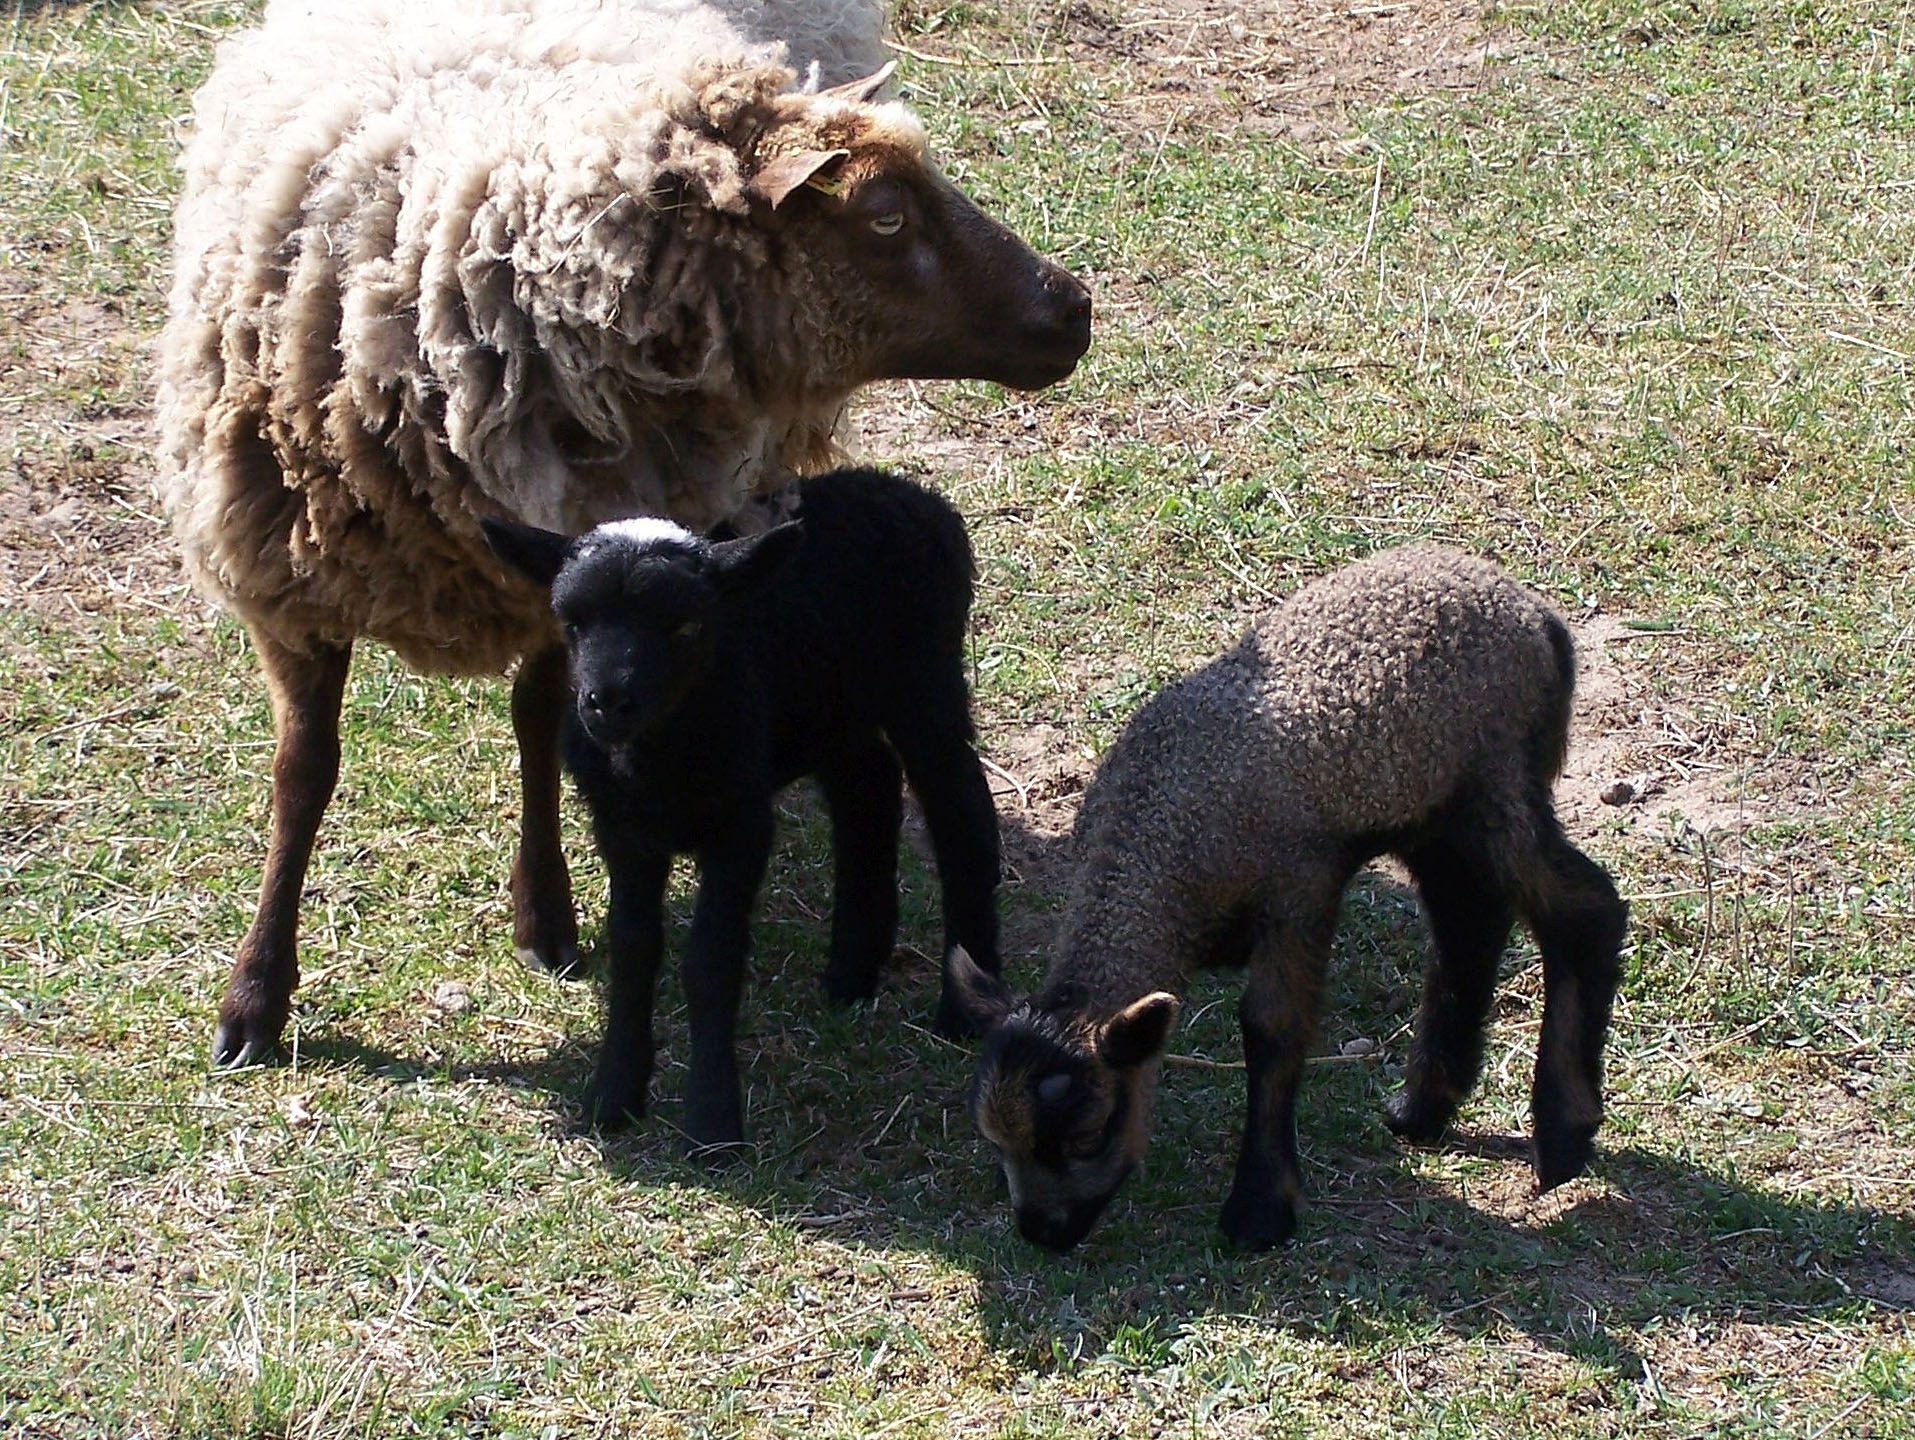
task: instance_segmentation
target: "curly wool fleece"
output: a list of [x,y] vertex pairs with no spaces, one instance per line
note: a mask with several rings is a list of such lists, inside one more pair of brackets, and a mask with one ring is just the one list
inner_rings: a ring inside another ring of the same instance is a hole
[[[1544,768],[1558,770],[1568,716],[1563,632],[1553,611],[1489,562],[1438,546],[1418,545],[1381,553],[1318,579],[1255,622],[1231,650],[1161,691],[1139,709],[1101,764],[1079,815],[1074,843],[1080,866],[1036,1008],[1094,1021],[1155,990],[1182,993],[1217,919],[1262,896],[1281,908],[1286,897],[1309,903],[1340,888],[1347,841],[1413,829],[1469,783],[1493,797],[1527,795],[1533,746],[1554,746]],[[1497,812],[1507,825],[1525,824],[1523,807],[1508,803]]]
[[[197,581],[252,625],[296,648],[372,634],[421,670],[495,672],[546,636],[550,621],[526,587],[502,586],[477,526],[486,513],[575,533],[619,514],[660,513],[704,529],[749,495],[828,461],[843,394],[755,395],[738,362],[754,345],[717,291],[756,264],[739,147],[793,82],[782,47],[727,11],[766,27],[804,13],[859,22],[848,44],[797,47],[833,79],[877,48],[870,0],[711,5],[669,0],[344,0],[344,4],[273,4],[262,27],[228,42],[197,101],[176,228],[175,277],[159,358],[160,490]],[[891,105],[876,110],[904,147],[923,143],[914,117]]]

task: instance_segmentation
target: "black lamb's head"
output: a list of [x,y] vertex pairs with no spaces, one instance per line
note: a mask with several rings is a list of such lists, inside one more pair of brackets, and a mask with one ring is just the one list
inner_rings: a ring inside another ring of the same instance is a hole
[[575,539],[513,522],[488,518],[482,523],[487,542],[499,558],[532,581],[550,588],[553,610],[568,652],[579,720],[594,743],[614,749],[656,733],[717,664],[716,632],[728,603],[765,582],[781,568],[802,539],[802,528],[796,521],[744,539],[710,542],[666,520],[642,518],[607,523]]

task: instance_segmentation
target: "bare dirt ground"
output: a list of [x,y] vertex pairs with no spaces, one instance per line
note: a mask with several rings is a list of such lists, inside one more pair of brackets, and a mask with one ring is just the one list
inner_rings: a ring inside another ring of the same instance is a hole
[[1506,51],[1510,41],[1484,25],[1479,0],[1260,0],[1240,5],[1218,0],[1077,0],[1064,13],[1061,39],[1075,61],[1122,68],[1134,92],[1126,106],[1144,123],[1182,120],[1273,133],[1302,144],[1337,143],[1349,138],[1348,111],[1386,96],[1475,87],[1485,82],[1485,64]]

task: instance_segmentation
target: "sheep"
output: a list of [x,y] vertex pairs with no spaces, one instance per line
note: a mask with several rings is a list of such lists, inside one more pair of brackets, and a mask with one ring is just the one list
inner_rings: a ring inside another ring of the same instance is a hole
[[[814,94],[795,90],[778,46],[752,43],[717,7],[675,0],[362,0],[340,7],[275,3],[261,28],[226,43],[198,100],[176,221],[175,273],[158,354],[159,489],[193,579],[248,627],[265,672],[276,723],[270,835],[258,906],[220,1005],[213,1062],[247,1064],[273,1055],[296,988],[297,896],[339,765],[338,712],[353,643],[369,636],[425,673],[501,673],[511,667],[524,810],[512,884],[515,944],[528,961],[563,971],[576,959],[576,923],[558,836],[558,730],[564,708],[564,656],[541,592],[492,558],[478,527],[490,515],[576,535],[608,519],[651,513],[700,531],[831,461],[847,395],[879,377],[975,377],[1033,390],[1066,377],[1089,344],[1090,299],[1081,283],[979,211],[934,169],[921,125],[902,105],[872,101],[884,73]],[[807,0],[738,0],[724,8],[769,20],[807,10]]]
[[1293,1236],[1299,1187],[1294,1121],[1297,1084],[1315,1029],[1340,898],[1353,873],[1379,854],[1397,855],[1415,880],[1435,938],[1403,1087],[1386,1108],[1389,1127],[1412,1142],[1437,1140],[1477,1076],[1498,958],[1515,915],[1525,918],[1541,950],[1546,1001],[1532,1093],[1535,1174],[1545,1190],[1582,1172],[1602,1113],[1599,1060],[1618,978],[1627,910],[1606,873],[1566,839],[1552,809],[1552,788],[1564,756],[1573,697],[1573,643],[1560,617],[1491,564],[1438,546],[1387,551],[1321,578],[1255,623],[1234,648],[1156,695],[1136,713],[1097,770],[1074,830],[1080,863],[1042,988],[1015,1002],[1000,981],[953,951],[947,973],[967,1017],[983,1034],[971,1104],[975,1123],[1000,1156],[1021,1233],[1060,1252],[1080,1241],[1146,1150],[1160,1058],[1193,966],[1248,964],[1240,1015],[1247,1072],[1248,1118],[1221,1229],[1241,1247],[1275,1247]]
[[[673,855],[693,853],[700,872],[694,916],[681,963],[692,1029],[684,1129],[698,1147],[735,1145],[744,1135],[733,1035],[750,938],[751,911],[770,855],[775,793],[803,775],[817,778],[832,816],[835,886],[826,995],[839,1004],[871,997],[896,935],[901,768],[921,802],[938,862],[948,949],[961,946],[995,972],[998,835],[994,806],[974,743],[963,663],[974,568],[963,522],[949,504],[912,482],[874,470],[842,470],[801,484],[797,519],[753,537],[710,542],[661,520],[615,521],[579,539],[488,518],[484,531],[498,556],[549,590],[566,642],[577,701],[565,751],[610,876],[606,1037],[585,1103],[588,1120],[611,1129],[643,1114],[653,1057],[650,1014],[662,943],[662,898]],[[947,984],[937,1022],[949,1034],[964,1022]]]

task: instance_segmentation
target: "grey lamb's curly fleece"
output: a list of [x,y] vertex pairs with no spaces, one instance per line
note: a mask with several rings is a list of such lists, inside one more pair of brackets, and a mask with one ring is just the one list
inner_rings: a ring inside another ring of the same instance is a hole
[[[1340,889],[1346,842],[1414,828],[1469,783],[1491,796],[1528,793],[1534,756],[1551,776],[1560,769],[1568,725],[1570,639],[1556,614],[1491,563],[1433,545],[1384,552],[1323,577],[1257,621],[1233,648],[1141,706],[1099,767],[1075,826],[1079,868],[1037,1009],[1095,1023],[1152,990],[1182,993],[1216,919],[1258,899],[1282,902],[1284,886],[1311,896]],[[1521,806],[1503,805],[1495,812],[1505,825],[1527,823]],[[1510,835],[1494,842],[1521,852],[1529,837]]]
[[[701,529],[732,512],[746,496],[827,464],[845,396],[806,381],[801,357],[779,354],[784,316],[741,314],[725,287],[764,262],[749,224],[743,152],[794,104],[785,39],[816,84],[880,56],[875,0],[275,0],[261,27],[227,42],[197,101],[176,225],[174,282],[158,357],[161,494],[197,582],[248,622],[295,649],[372,634],[425,671],[495,672],[546,636],[550,624],[528,587],[502,587],[477,529],[481,514],[502,514],[572,534],[619,515],[653,512]],[[923,129],[901,106],[809,101],[827,120],[841,109],[901,148],[922,147]]]

